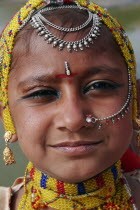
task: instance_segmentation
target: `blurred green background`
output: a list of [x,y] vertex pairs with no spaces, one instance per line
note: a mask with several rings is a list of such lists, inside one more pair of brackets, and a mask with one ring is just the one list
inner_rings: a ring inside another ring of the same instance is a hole
[[[138,68],[137,75],[140,79],[140,58],[139,60],[140,54],[140,4],[140,0],[119,0],[115,1],[111,0],[94,0],[101,5],[106,7],[122,24],[128,34],[131,41],[133,45],[136,55]],[[0,186],[10,186],[16,178],[16,177],[25,175],[24,174],[25,168],[27,164],[27,161],[21,151],[17,143],[10,145],[16,157],[16,159],[17,163],[15,165],[11,166],[5,166],[2,160],[2,153],[5,145],[4,144],[3,136],[4,132],[2,125],[1,123],[0,125],[0,178]],[[5,24],[9,21],[11,17],[26,1],[24,0],[0,0],[0,31],[1,31]]]

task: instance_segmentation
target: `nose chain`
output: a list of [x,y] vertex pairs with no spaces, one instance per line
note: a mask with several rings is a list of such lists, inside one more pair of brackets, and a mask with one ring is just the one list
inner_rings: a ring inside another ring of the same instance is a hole
[[130,73],[128,70],[128,95],[126,101],[119,111],[118,111],[115,113],[109,116],[102,118],[97,118],[93,116],[90,114],[86,115],[86,121],[87,123],[91,123],[96,124],[94,123],[99,122],[98,130],[99,129],[101,129],[103,125],[102,121],[104,121],[107,126],[111,120],[112,123],[116,123],[115,122],[122,119],[123,117],[124,119],[125,114],[128,113],[129,109],[129,105],[131,100],[131,92],[132,88],[131,81]]

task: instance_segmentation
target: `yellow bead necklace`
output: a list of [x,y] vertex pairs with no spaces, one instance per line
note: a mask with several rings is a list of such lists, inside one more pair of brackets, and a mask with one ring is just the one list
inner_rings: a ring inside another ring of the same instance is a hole
[[[43,208],[51,207],[55,209],[64,210],[76,210],[99,209],[106,209],[115,210],[119,209],[124,210],[128,210],[137,209],[134,203],[126,180],[121,172],[121,164],[119,160],[118,162],[105,171],[90,179],[80,183],[72,184],[67,183],[60,181],[45,174],[41,172],[34,168],[33,164],[30,161],[26,169],[25,182],[25,192],[20,201],[18,209],[21,210],[27,210]],[[29,174],[29,181],[30,182],[26,183],[27,178],[27,174]]]

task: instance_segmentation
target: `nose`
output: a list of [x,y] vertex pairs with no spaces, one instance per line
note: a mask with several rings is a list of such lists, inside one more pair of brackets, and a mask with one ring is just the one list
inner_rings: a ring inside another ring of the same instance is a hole
[[75,96],[71,98],[68,98],[64,101],[62,106],[62,110],[59,115],[59,128],[62,129],[66,129],[72,132],[75,132],[79,130],[87,125],[86,120],[86,116],[84,106],[84,101],[79,98]]

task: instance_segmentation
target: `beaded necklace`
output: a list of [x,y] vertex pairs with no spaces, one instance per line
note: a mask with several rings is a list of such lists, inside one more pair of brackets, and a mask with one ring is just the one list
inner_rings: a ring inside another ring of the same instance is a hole
[[[41,172],[34,168],[33,164],[30,161],[26,169],[25,182],[25,193],[22,197],[20,201],[18,209],[21,210],[27,210],[43,208],[51,207],[55,209],[64,210],[76,210],[99,209],[124,209],[128,210],[137,209],[133,201],[129,188],[123,175],[121,172],[121,164],[119,160],[118,162],[105,171],[90,179],[80,183],[75,184],[71,184],[63,182],[49,176]],[[30,176],[28,184],[26,182],[27,172]]]

